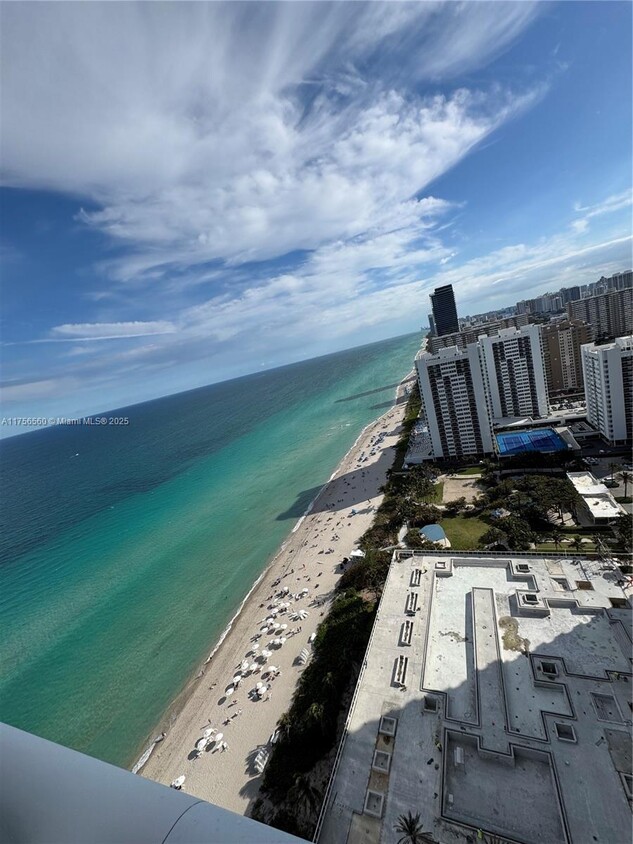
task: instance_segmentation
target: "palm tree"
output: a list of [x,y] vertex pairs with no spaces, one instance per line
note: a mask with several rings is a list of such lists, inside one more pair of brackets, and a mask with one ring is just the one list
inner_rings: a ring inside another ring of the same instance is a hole
[[309,777],[303,774],[297,774],[294,778],[294,783],[288,793],[289,798],[309,815],[315,813],[319,810],[322,795],[318,788],[312,785]]
[[420,819],[419,813],[414,814],[410,811],[405,815],[403,814],[398,817],[397,822],[394,827],[395,831],[402,834],[396,844],[435,844],[435,840],[428,834],[423,832],[423,825]]
[[620,464],[619,464],[615,462],[611,462],[609,463],[609,467],[611,474],[611,481],[615,480],[614,479],[614,475],[615,471],[620,469]]
[[575,551],[579,553],[582,547],[582,539],[580,535],[575,535],[572,540]]
[[627,497],[628,495],[628,486],[631,481],[633,477],[630,472],[626,471],[622,471],[619,475],[620,479],[624,485],[624,496]]
[[554,544],[555,544],[556,550],[558,552],[561,542],[563,538],[563,534],[558,530],[554,530],[551,537]]

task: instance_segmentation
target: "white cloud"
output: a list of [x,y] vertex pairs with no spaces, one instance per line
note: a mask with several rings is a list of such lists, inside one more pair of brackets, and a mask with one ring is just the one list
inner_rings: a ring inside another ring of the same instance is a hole
[[65,324],[51,328],[51,341],[70,341],[74,342],[133,338],[152,335],[173,334],[176,330],[174,324],[167,321],[157,321],[149,322],[131,321],[133,322]]
[[571,223],[571,227],[577,232],[585,232],[589,227],[589,221],[593,218],[616,212],[631,206],[633,199],[631,192],[628,190],[618,194],[612,195],[594,205],[584,206],[577,202],[573,210],[577,213],[582,212],[583,216]]
[[298,249],[314,249],[332,241],[411,224],[421,216],[410,198],[457,162],[504,121],[532,102],[538,91],[516,97],[496,89],[485,94],[463,90],[440,96],[419,97],[411,83],[477,67],[508,45],[534,17],[536,6],[528,2],[484,4],[385,3],[133,4],[19,4],[3,7],[3,120],[0,126],[6,184],[76,193],[93,202],[79,218],[132,248],[132,254],[105,267],[120,280],[161,278],[163,274],[216,259],[234,264],[270,258]]

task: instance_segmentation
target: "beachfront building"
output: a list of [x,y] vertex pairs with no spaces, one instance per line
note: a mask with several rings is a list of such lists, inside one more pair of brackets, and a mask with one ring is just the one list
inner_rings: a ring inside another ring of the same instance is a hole
[[478,840],[550,844],[623,843],[630,840],[633,781],[631,767],[631,606],[615,570],[605,571],[603,561],[514,555],[468,556],[453,552],[395,552],[391,565],[314,840],[321,844],[354,844],[397,840],[399,818],[418,814],[421,831],[439,843],[472,844]]
[[500,330],[496,336],[480,337],[478,342],[492,417],[496,419],[506,419],[510,417],[529,417],[536,418],[548,416],[548,396],[539,325],[528,324],[520,328],[509,328]]
[[484,322],[474,323],[462,328],[458,331],[440,336],[429,337],[428,350],[434,353],[441,348],[454,345],[463,348],[470,344],[478,341],[481,336],[490,336],[497,335],[501,329],[513,327],[518,328],[528,324],[528,315],[517,315]]
[[544,362],[548,392],[550,396],[557,392],[582,390],[583,384],[581,346],[591,341],[591,328],[585,323],[579,320],[561,320],[541,326],[541,332]]
[[435,289],[430,296],[435,329],[435,333],[439,336],[459,331],[459,325],[457,316],[455,300],[452,285],[446,285]]
[[581,349],[588,422],[597,430],[606,441],[613,445],[629,442],[633,437],[633,336],[617,338],[614,342],[600,345],[594,343],[583,345]]
[[492,453],[494,449],[491,423],[478,345],[473,343],[464,350],[454,346],[440,349],[436,354],[421,351],[416,358],[416,367],[422,403],[422,412],[433,448],[427,459],[456,459]]

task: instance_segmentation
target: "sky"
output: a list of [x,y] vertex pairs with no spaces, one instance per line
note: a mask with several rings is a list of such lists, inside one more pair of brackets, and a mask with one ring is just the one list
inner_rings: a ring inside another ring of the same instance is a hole
[[430,309],[428,295],[437,285],[453,283],[459,315],[492,310],[544,291],[591,281],[631,267],[631,42],[632,6],[627,2],[515,2],[1,3],[0,200],[1,361],[0,414],[4,417],[82,416],[420,329]]

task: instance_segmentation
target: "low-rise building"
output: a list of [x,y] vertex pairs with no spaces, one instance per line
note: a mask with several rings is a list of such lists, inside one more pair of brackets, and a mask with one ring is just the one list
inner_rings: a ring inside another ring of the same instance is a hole
[[567,472],[567,477],[574,487],[579,496],[585,513],[593,524],[599,525],[610,524],[626,511],[615,499],[606,486],[594,477],[593,473],[586,472]]
[[630,841],[633,774],[631,767],[631,606],[617,576],[599,560],[408,551],[394,554],[318,828],[318,844],[374,844],[398,840],[397,825],[401,815],[418,814],[422,832],[443,843],[466,844],[496,836],[505,842],[564,844],[592,842],[619,844]]

